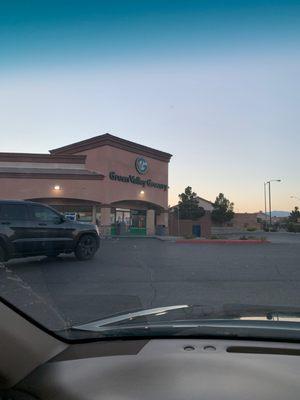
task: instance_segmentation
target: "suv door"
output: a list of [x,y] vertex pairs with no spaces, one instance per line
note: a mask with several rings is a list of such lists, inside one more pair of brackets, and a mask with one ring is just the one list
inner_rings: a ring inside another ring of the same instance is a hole
[[24,255],[29,254],[33,252],[33,246],[31,234],[31,226],[29,220],[28,213],[28,209],[26,204],[11,203],[0,203],[0,233],[3,238],[6,242],[8,246],[8,249],[12,256],[17,255]]
[[60,214],[51,208],[47,206],[36,204],[30,204],[29,208],[31,221],[34,225],[36,245],[37,251],[41,253],[54,254],[72,249],[74,245],[73,234],[74,229],[71,222],[64,220]]

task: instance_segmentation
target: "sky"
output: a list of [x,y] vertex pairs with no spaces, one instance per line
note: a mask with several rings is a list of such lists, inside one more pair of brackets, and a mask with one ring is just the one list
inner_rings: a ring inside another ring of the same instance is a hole
[[22,152],[46,152],[51,149],[107,132],[173,154],[170,164],[170,205],[177,203],[178,196],[188,184],[200,196],[213,201],[220,191],[234,203],[236,212],[263,210],[263,182],[270,179],[282,179],[280,183],[272,183],[273,210],[290,210],[300,202],[290,196],[300,197],[300,170],[299,166],[300,131],[300,1],[268,1],[163,0],[55,1],[12,0],[0,2],[0,119],[1,151]]

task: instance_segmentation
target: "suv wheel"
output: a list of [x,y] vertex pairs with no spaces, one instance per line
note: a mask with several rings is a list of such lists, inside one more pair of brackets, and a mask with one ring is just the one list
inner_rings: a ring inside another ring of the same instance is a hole
[[75,252],[75,254],[78,260],[87,260],[92,259],[97,250],[97,243],[96,239],[93,235],[89,234],[84,234],[79,240],[76,247]]
[[0,245],[0,262],[2,262],[6,261],[5,252],[4,247],[3,249],[2,245]]

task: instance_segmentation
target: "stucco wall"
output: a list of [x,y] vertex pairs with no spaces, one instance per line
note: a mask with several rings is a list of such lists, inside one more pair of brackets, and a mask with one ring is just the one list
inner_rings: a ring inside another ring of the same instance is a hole
[[213,207],[211,203],[202,199],[198,198],[198,204],[199,206],[204,208],[204,210],[208,211],[212,211],[213,209]]
[[229,226],[241,228],[254,227],[258,229],[261,225],[257,220],[258,213],[235,213],[234,218],[230,221]]
[[73,163],[75,164],[69,163],[58,163],[52,162],[54,163],[50,163],[24,162],[1,162],[0,160],[0,167],[14,168],[18,167],[19,168],[35,168],[50,169],[48,170],[55,169],[76,169],[81,170],[85,169],[85,165],[83,164]]
[[[211,234],[211,213],[207,211],[203,217],[196,220],[179,220],[179,236],[188,236],[192,234],[193,225],[201,225],[201,237],[209,237]],[[170,213],[169,220],[169,234],[173,236],[178,236],[178,219],[176,213]]]
[[[126,176],[130,175],[139,176],[145,180],[150,179],[155,182],[159,183],[168,184],[168,164],[169,163],[148,157],[144,157],[148,162],[149,169],[145,175],[139,175],[135,168],[135,161],[138,156],[143,156],[143,154],[138,154],[116,148],[109,146],[105,146],[97,148],[83,151],[75,154],[83,154],[87,155],[86,165],[89,170],[100,172],[100,173],[106,175],[103,182],[105,190],[98,194],[101,202],[109,204],[117,201],[126,200],[140,200],[150,202],[161,206],[167,210],[168,204],[168,191],[147,186],[143,187],[135,184],[115,181],[110,180],[109,173],[112,171],[119,175]],[[142,189],[145,194],[140,194]]]
[[[143,175],[139,174],[135,168],[135,161],[137,157],[143,155],[105,145],[104,146],[76,153],[87,155],[86,164],[79,164],[79,169],[83,167],[89,170],[99,172],[104,175],[104,180],[92,180],[84,179],[80,180],[72,179],[60,179],[48,178],[44,179],[26,178],[0,178],[0,199],[9,199],[53,198],[73,198],[94,201],[104,204],[110,204],[122,201],[134,201],[138,200],[151,203],[167,209],[168,205],[168,190],[156,188],[145,185],[145,187],[129,182],[121,182],[110,179],[109,173],[113,171],[118,175],[125,176],[133,175],[139,177],[144,180],[150,179],[154,182],[168,185],[168,162],[161,161],[150,157],[144,157],[148,162],[148,171]],[[59,185],[62,189],[55,192],[54,185]],[[20,171],[24,165],[16,162],[15,167],[20,166]],[[52,164],[47,164],[47,168],[51,167],[54,168]]]
[[[101,201],[100,198],[99,193],[103,193],[104,189],[104,181],[92,180],[91,181],[81,180],[47,179],[30,179],[0,178],[0,199],[18,199],[45,198],[49,197],[58,198],[60,197],[65,198],[73,198],[96,201]],[[61,185],[61,190],[57,191],[54,190],[54,185]]]

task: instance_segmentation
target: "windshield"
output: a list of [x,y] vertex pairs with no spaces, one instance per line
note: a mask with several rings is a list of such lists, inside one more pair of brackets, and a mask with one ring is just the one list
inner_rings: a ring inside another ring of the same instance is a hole
[[260,1],[137,0],[109,1],[12,1],[0,4],[0,82],[0,132],[0,297],[43,327],[67,340],[121,337],[215,336],[293,339],[300,339],[300,195],[298,162],[300,142],[299,122],[300,80],[300,2],[286,0]]

